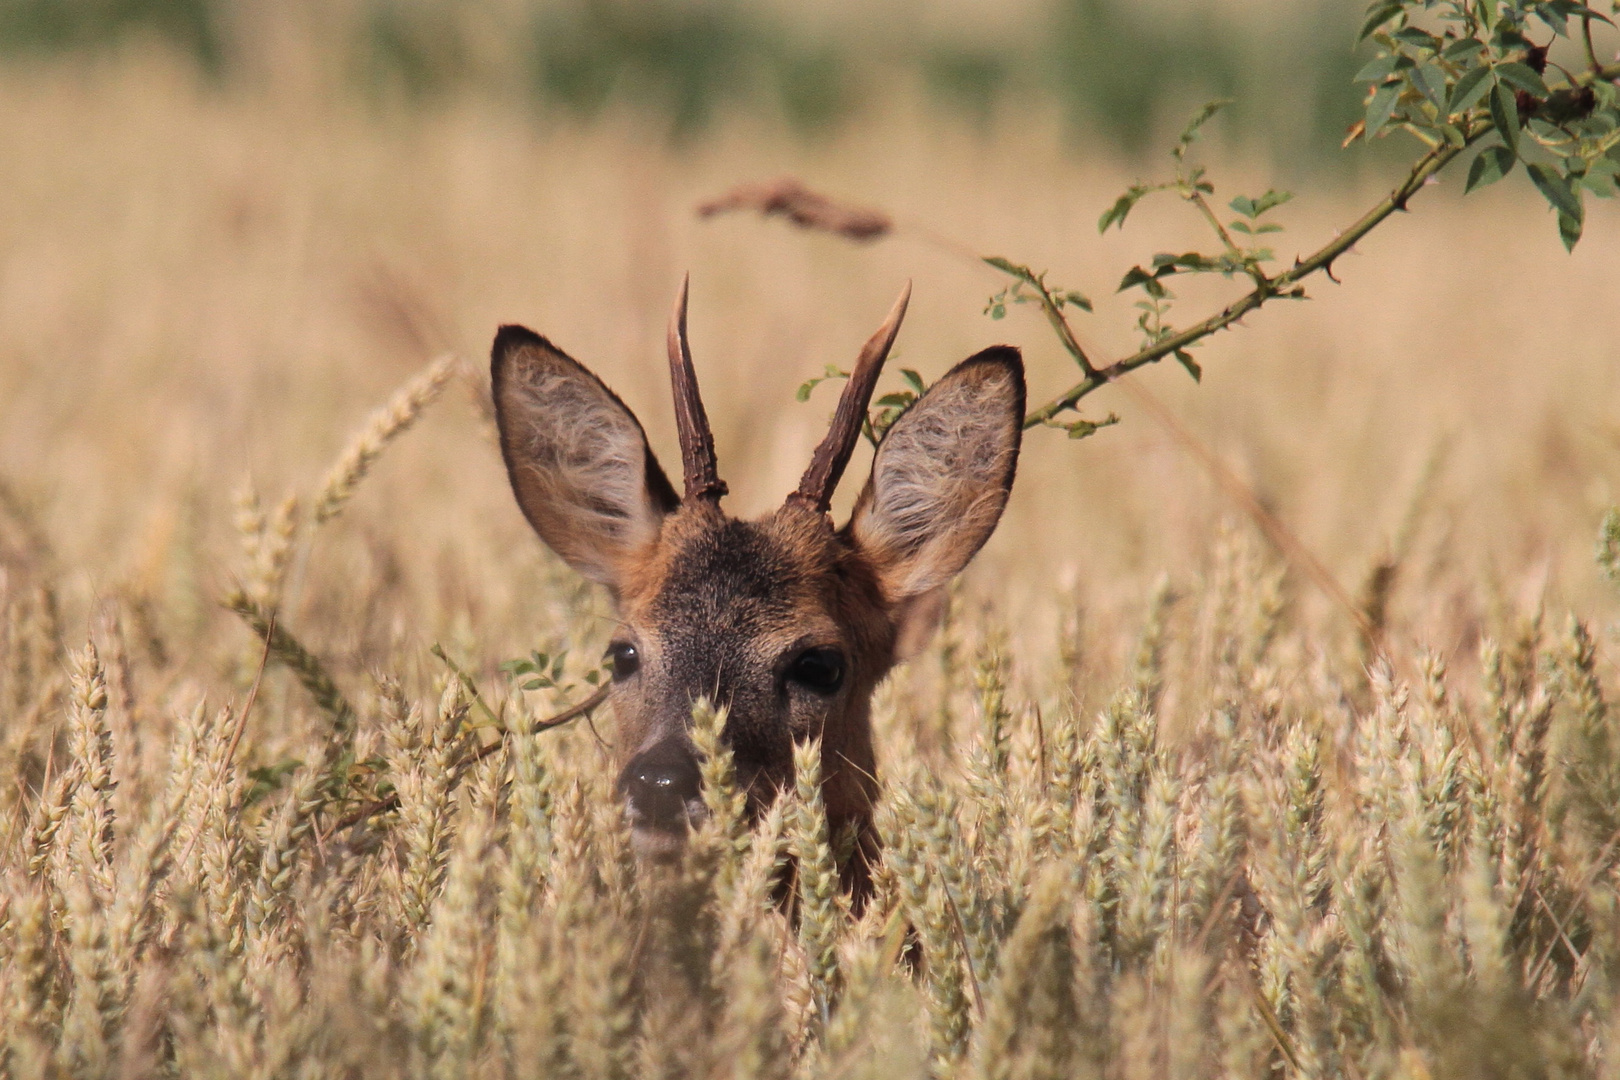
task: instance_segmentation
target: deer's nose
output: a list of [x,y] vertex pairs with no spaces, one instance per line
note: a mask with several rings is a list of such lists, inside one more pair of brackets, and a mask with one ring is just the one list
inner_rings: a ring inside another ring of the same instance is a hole
[[687,804],[699,797],[701,780],[697,762],[691,750],[679,742],[671,740],[659,744],[639,754],[630,761],[619,778],[619,787],[630,803],[633,821],[636,825],[667,830],[681,829],[687,824]]

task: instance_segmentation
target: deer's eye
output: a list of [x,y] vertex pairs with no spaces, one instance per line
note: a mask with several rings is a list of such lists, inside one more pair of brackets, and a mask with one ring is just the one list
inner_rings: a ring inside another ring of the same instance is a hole
[[616,641],[609,645],[605,655],[612,667],[614,681],[618,682],[626,680],[638,670],[640,661],[639,654],[634,645],[628,642]]
[[790,681],[821,695],[831,695],[839,689],[844,678],[846,665],[844,656],[839,650],[827,647],[817,647],[806,650],[795,658],[788,667],[785,677]]

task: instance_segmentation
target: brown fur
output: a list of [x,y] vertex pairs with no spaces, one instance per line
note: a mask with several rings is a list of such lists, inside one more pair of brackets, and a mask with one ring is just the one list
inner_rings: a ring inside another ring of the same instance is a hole
[[[942,590],[990,535],[1005,503],[1015,470],[1023,405],[1023,371],[1015,349],[997,347],[959,364],[891,427],[850,524],[837,531],[827,515],[796,498],[754,522],[732,519],[707,497],[678,504],[632,413],[588,371],[529,331],[504,327],[493,352],[492,369],[503,450],[519,503],[538,532],[564,559],[614,591],[621,619],[615,646],[634,648],[639,666],[615,684],[616,746],[626,778],[642,761],[696,758],[689,736],[692,703],[706,697],[729,709],[725,733],[754,815],[791,784],[793,743],[820,738],[823,749],[823,793],[834,836],[853,830],[857,843],[842,876],[859,899],[867,891],[876,844],[870,814],[878,792],[870,719],[870,695],[896,662],[916,649],[936,619]],[[795,665],[807,649],[834,650],[844,661],[842,682],[830,693],[797,679]],[[667,855],[679,847],[679,832],[647,826],[651,851]]]

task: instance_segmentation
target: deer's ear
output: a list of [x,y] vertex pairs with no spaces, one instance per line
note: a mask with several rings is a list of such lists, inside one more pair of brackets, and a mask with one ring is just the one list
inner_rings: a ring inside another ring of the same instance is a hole
[[596,376],[540,336],[519,326],[502,326],[492,348],[492,389],[503,455],[518,504],[537,533],[561,557],[584,576],[617,590],[627,554],[656,538],[662,517],[679,506],[678,498],[652,452],[638,419]]
[[[903,623],[909,623],[908,612],[922,614],[938,607],[928,599],[960,572],[995,530],[1015,477],[1026,393],[1019,350],[1001,346],[985,350],[954,367],[892,424],[877,451],[870,478],[858,501],[848,528],[851,538],[876,569],[885,598],[898,609]],[[902,625],[902,642],[922,630]]]

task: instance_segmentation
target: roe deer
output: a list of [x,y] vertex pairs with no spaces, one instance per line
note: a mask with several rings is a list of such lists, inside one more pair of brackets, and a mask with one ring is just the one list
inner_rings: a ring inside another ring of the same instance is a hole
[[679,853],[689,822],[703,813],[697,755],[689,734],[693,703],[702,696],[729,710],[723,733],[754,816],[792,782],[794,741],[822,739],[824,799],[833,836],[854,834],[853,854],[841,868],[843,886],[863,898],[876,845],[870,814],[877,793],[869,697],[886,672],[921,646],[937,620],[948,584],[993,533],[1008,498],[1020,445],[1025,389],[1020,353],[1006,345],[986,349],[952,368],[887,429],[849,523],[835,529],[829,513],[831,497],[862,430],[873,389],[908,304],[909,284],[860,355],[830,425],[796,491],[775,511],[755,521],[733,519],[718,504],[725,493],[686,338],[687,285],[683,282],[667,334],[685,489],[679,498],[656,460],[637,417],[594,374],[528,328],[503,325],[492,348],[492,386],[503,454],[517,502],[540,537],[576,571],[610,589],[621,621],[610,646],[620,791],[627,800],[638,857],[662,862]]

